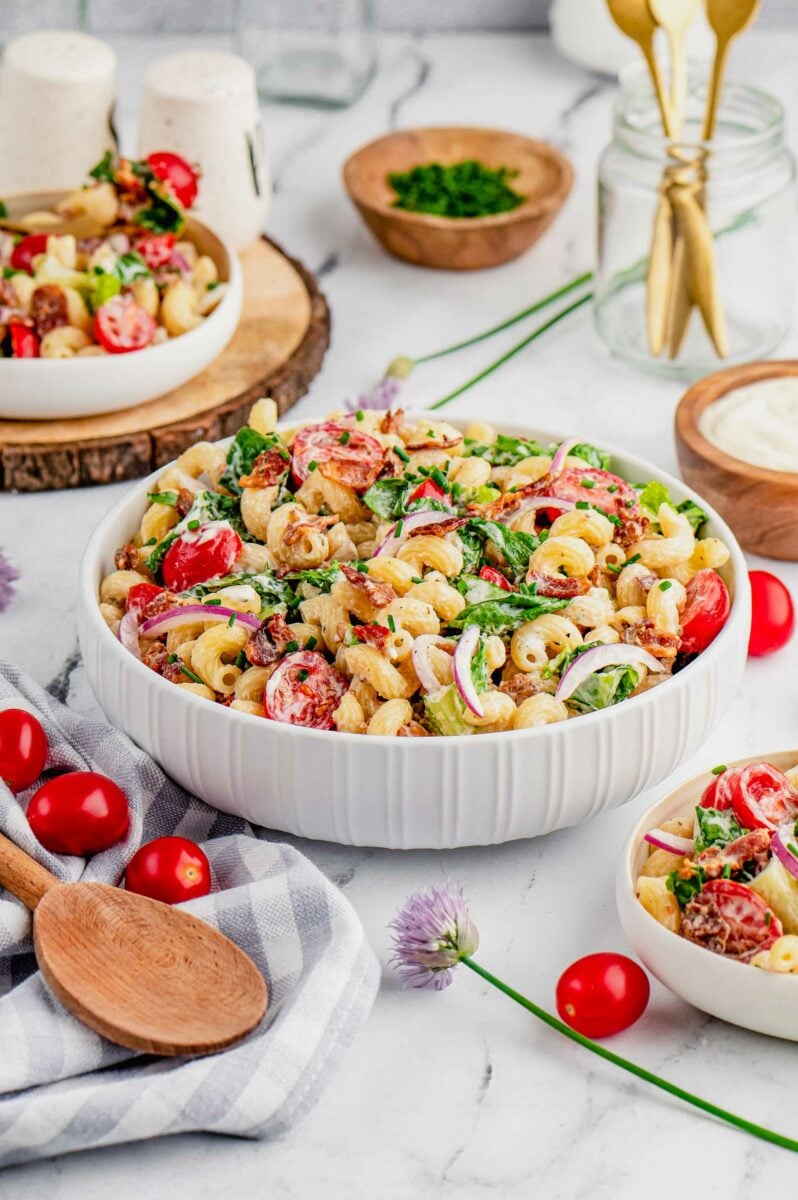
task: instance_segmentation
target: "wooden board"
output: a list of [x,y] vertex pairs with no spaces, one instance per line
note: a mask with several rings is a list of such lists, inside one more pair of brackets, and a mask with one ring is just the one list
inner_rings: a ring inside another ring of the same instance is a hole
[[287,256],[276,244],[264,238],[243,252],[244,304],[240,324],[229,346],[199,377],[154,401],[120,412],[76,419],[35,422],[0,420],[0,490],[40,491],[136,479],[167,463],[195,441],[217,439],[234,433],[243,422],[253,401],[264,394],[273,397],[283,413],[304,395],[320,367],[330,339],[330,317],[327,302],[311,274],[298,261]]

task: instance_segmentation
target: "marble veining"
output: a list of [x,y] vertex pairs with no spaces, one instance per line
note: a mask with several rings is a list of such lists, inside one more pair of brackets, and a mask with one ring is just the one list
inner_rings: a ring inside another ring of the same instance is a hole
[[[269,1195],[277,1200],[483,1200],[655,1200],[684,1193],[735,1200],[792,1195],[794,1168],[788,1154],[700,1117],[559,1038],[465,969],[445,994],[402,993],[388,965],[387,922],[410,890],[447,878],[463,881],[480,933],[483,964],[546,1005],[564,965],[592,949],[625,949],[613,904],[614,873],[621,842],[652,794],[575,830],[562,830],[542,840],[498,847],[401,854],[292,840],[347,892],[385,965],[384,984],[372,1017],[322,1102],[301,1126],[269,1145],[197,1136],[90,1152],[0,1174],[0,1200],[154,1200],[189,1189],[193,1200]],[[396,354],[423,354],[498,321],[589,267],[593,260],[595,164],[608,133],[614,88],[564,62],[543,36],[440,33],[383,37],[379,70],[368,93],[350,111],[325,113],[269,106],[262,120],[277,187],[268,233],[321,275],[333,310],[333,344],[321,374],[296,416],[315,417],[373,384]],[[389,259],[375,246],[342,192],[339,167],[347,153],[396,124],[474,123],[519,129],[565,148],[576,168],[575,190],[552,231],[522,260],[485,275],[428,274]],[[671,422],[680,387],[636,375],[608,357],[583,310],[452,406],[456,413],[515,421],[621,444],[675,472]],[[80,553],[95,522],[128,486],[46,495],[0,496],[0,542],[21,572],[16,602],[0,618],[0,647],[78,711],[96,711],[75,646],[76,575]],[[645,1019],[613,1043],[618,1052],[758,1121],[797,1137],[795,1070],[797,1049],[710,1020],[655,984]],[[726,758],[798,744],[794,647],[777,658],[749,662],[743,689],[702,751],[677,772],[676,782]],[[787,104],[789,139],[795,151],[798,98],[792,65],[798,33],[754,31],[734,53],[731,75],[775,90]],[[454,387],[519,340],[527,326],[452,358],[420,368],[406,386],[405,402],[420,407]],[[120,126],[126,147],[133,147],[137,81],[154,48],[151,39],[120,36]],[[193,43],[226,47],[227,35],[211,33]],[[160,54],[186,45],[172,35],[159,41]],[[774,568],[796,589],[798,567]],[[793,333],[779,353],[797,355],[798,337]]]

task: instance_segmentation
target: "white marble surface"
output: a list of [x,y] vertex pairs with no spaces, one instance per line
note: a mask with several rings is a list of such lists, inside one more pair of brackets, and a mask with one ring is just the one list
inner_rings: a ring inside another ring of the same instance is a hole
[[[0,1199],[148,1200],[187,1192],[196,1200],[268,1194],[281,1200],[401,1200],[458,1197],[510,1200],[626,1200],[689,1193],[732,1200],[793,1194],[794,1165],[787,1155],[685,1110],[551,1034],[521,1010],[465,972],[445,994],[402,993],[388,970],[370,1022],[322,1102],[302,1126],[271,1145],[196,1136],[83,1154],[2,1173]],[[612,89],[564,64],[542,36],[446,36],[386,39],[376,84],[355,109],[339,114],[268,109],[264,126],[278,186],[270,233],[321,274],[334,312],[334,342],[321,375],[296,415],[316,416],[372,382],[396,353],[423,353],[511,313],[592,263],[594,162],[608,129]],[[573,158],[578,172],[575,193],[553,230],[530,255],[489,275],[435,275],[389,260],[373,244],[341,193],[338,169],[347,152],[392,125],[454,121],[501,125],[553,140]],[[536,842],[454,852],[399,854],[308,843],[302,847],[354,902],[383,961],[388,957],[387,921],[410,890],[448,877],[463,882],[482,934],[481,961],[544,1004],[551,1004],[556,976],[573,958],[599,948],[625,949],[612,901],[614,872],[621,841],[646,800],[641,798],[624,809]],[[608,357],[581,313],[455,405],[454,412],[531,422],[619,442],[675,471],[671,417],[680,387],[632,374]],[[0,497],[0,541],[22,572],[17,600],[0,619],[0,648],[82,710],[93,707],[76,649],[75,620],[77,558],[95,521],[124,489],[120,487],[38,496]],[[654,985],[650,1008],[638,1026],[615,1040],[613,1048],[689,1088],[798,1138],[795,1098],[796,1049],[711,1021]],[[743,688],[704,750],[678,772],[681,779],[725,758],[796,745],[795,646],[778,657],[749,663]],[[793,147],[798,149],[798,93],[789,41],[781,34],[753,33],[735,58],[734,74],[777,90],[791,110]],[[407,398],[420,406],[463,379],[502,348],[485,346],[419,372],[407,388]],[[135,81],[149,50],[144,43],[122,42],[122,127],[129,137],[135,108]],[[776,567],[796,590],[798,568]],[[795,335],[782,350],[798,353]]]

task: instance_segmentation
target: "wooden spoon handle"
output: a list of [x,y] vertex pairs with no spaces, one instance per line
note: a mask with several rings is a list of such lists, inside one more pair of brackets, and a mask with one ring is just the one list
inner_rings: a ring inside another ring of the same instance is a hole
[[6,888],[32,911],[45,894],[52,888],[60,885],[60,881],[7,838],[0,833],[0,884]]
[[673,248],[672,223],[672,212],[667,193],[661,193],[655,217],[647,277],[647,327],[649,350],[656,358],[661,354],[665,341],[668,301],[671,285],[671,263]]

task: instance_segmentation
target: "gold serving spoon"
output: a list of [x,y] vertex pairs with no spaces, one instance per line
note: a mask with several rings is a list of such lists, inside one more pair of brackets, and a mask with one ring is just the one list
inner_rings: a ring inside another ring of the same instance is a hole
[[671,69],[671,90],[672,136],[678,138],[681,134],[684,122],[687,88],[687,63],[686,34],[697,13],[699,0],[648,0],[648,7],[656,25],[663,29],[669,41]]
[[608,9],[617,27],[639,46],[648,67],[661,117],[665,135],[670,139],[673,135],[673,123],[670,103],[664,85],[658,62],[654,52],[654,37],[657,28],[657,24],[650,11],[648,0],[607,0]]

